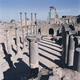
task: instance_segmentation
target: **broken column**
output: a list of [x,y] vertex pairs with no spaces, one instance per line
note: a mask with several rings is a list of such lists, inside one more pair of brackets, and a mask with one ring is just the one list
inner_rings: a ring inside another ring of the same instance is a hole
[[[32,71],[31,75],[35,75],[34,76],[38,74],[39,65],[38,62],[39,64],[38,59],[38,47],[37,38],[33,36],[29,36],[31,37],[27,37],[27,39],[29,42],[29,56],[30,54],[29,63],[30,67],[32,70]],[[35,72],[35,73],[34,74],[34,72]]]
[[78,49],[77,47],[75,51],[74,62],[74,69],[78,71],[79,73],[80,71],[80,46]]
[[72,35],[70,35],[69,38],[69,49],[68,56],[67,60],[68,58],[67,62],[68,66],[73,66],[74,56],[75,44],[74,40],[74,36]]

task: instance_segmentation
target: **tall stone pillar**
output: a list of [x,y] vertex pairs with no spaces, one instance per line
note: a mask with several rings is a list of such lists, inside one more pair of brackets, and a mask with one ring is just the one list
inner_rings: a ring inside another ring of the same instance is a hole
[[23,44],[23,49],[24,47],[24,29],[22,25],[22,12],[20,12],[20,21],[21,25],[20,29],[21,31],[21,36]]
[[50,8],[49,17],[49,25],[51,22],[51,10]]
[[68,51],[69,47],[68,49],[69,45],[69,35],[67,31],[66,33],[66,40],[65,44],[66,42],[65,49],[65,64],[67,64],[67,61]]
[[75,36],[71,35],[69,37],[69,48],[68,59],[67,57],[68,61],[67,62],[68,66],[73,66],[74,59],[74,55],[75,47],[74,37]]
[[0,57],[0,80],[4,80],[4,75],[2,69],[2,65],[1,64],[3,63],[2,60],[3,59],[1,55],[2,54],[1,50],[2,52],[2,46],[0,44],[0,54],[1,52]]
[[27,24],[27,13],[25,11],[25,27]]
[[22,12],[20,12],[20,19],[21,29],[22,27]]
[[66,27],[62,26],[62,42],[63,46],[62,44],[63,50],[62,56],[63,56],[62,60],[63,62],[63,66],[65,63],[65,57],[66,45],[66,37],[65,32],[65,28]]
[[33,13],[31,13],[31,34],[33,34]]
[[8,35],[8,30],[5,30],[6,34],[6,49],[8,52],[8,38],[7,33]]
[[25,11],[25,29],[27,33],[28,36],[28,31],[27,20],[27,13]]
[[35,36],[37,33],[37,14],[35,12],[34,17],[35,15],[35,21],[34,32]]
[[7,49],[8,54],[12,54],[11,41],[11,39],[10,30],[6,30],[6,43],[7,47],[6,45]]
[[31,70],[32,68],[31,75],[32,76],[37,76],[38,74],[39,66],[38,53],[38,45],[36,37],[32,36],[31,36],[27,38],[29,42],[29,56],[30,54],[29,63]]
[[76,49],[78,47],[80,47],[80,36],[75,36],[75,40],[76,44],[75,42]]
[[18,28],[15,28],[15,33],[16,41],[16,45],[17,53],[21,52],[20,51],[20,41],[18,32]]
[[79,73],[80,71],[80,46],[78,49],[77,47],[75,51],[74,62],[74,69],[78,71]]
[[20,12],[20,26],[21,36],[22,38],[22,31],[23,33],[22,28],[22,12]]
[[30,56],[29,63],[31,68],[35,68],[39,66],[38,63],[38,46],[37,39],[34,37],[32,36],[27,38],[29,42],[29,52]]

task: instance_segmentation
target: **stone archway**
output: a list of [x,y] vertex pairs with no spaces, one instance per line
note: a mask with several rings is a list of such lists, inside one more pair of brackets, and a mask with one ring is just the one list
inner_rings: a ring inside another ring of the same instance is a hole
[[40,35],[41,33],[41,29],[39,27],[38,32]]
[[54,29],[52,28],[51,28],[49,30],[49,35],[52,35],[52,37],[54,33]]

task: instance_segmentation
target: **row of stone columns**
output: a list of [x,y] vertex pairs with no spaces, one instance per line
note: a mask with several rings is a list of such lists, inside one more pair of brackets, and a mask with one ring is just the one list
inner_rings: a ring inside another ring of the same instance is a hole
[[[11,43],[12,37],[10,32],[10,28],[9,30],[6,30],[6,48],[8,53],[11,54]],[[18,54],[20,50],[20,48],[19,50],[20,44],[19,33],[19,29],[17,28],[13,29],[15,30],[15,34],[16,42],[16,48]]]
[[[69,67],[73,67],[73,69],[74,69],[80,72],[80,46],[79,46],[80,45],[80,36],[78,36],[78,32],[70,30],[69,27],[67,27],[65,28],[65,26],[63,26],[63,28],[62,28],[62,33],[63,35],[62,35],[62,38],[63,38],[63,61],[65,65],[69,66]],[[75,38],[76,38],[76,41],[75,41]],[[77,43],[76,43],[77,42]]]
[[37,77],[39,70],[39,60],[38,47],[38,41],[39,39],[37,35],[38,35],[38,27],[37,23],[36,12],[35,15],[35,25],[32,25],[33,19],[33,14],[31,14],[31,26],[32,30],[31,28],[32,32],[32,35],[28,35],[27,38],[27,39],[29,43],[29,65],[31,69],[31,76],[34,76],[29,80],[35,80],[34,77]]
[[[30,23],[31,29],[31,34],[33,34],[33,30],[34,26],[33,25],[37,26],[37,15],[38,14],[34,13],[35,22],[33,19],[33,13],[31,13],[31,25]],[[27,28],[26,32],[27,30],[27,35],[28,33],[28,23],[27,19],[28,21],[27,14],[25,11],[25,28]],[[22,12],[20,12],[20,17],[21,29],[23,27],[23,23],[22,16]],[[35,29],[37,29],[36,27]],[[33,22],[34,22],[34,23],[33,24]],[[22,32],[23,34],[23,31]],[[36,31],[36,33],[37,33],[37,32]]]
[[[36,68],[38,72],[38,65],[39,67],[38,62],[38,47],[37,38],[33,37],[29,37],[31,38],[28,38],[29,44],[29,49],[30,57],[29,62],[31,69],[35,69]],[[23,28],[22,19],[22,14],[20,11],[20,26],[21,24],[20,28],[17,27],[12,30],[15,30],[16,46],[17,54],[20,54],[20,38],[19,37],[21,36],[23,44],[23,49],[25,44],[24,41],[25,43],[24,38],[25,38],[24,34],[24,27],[26,30],[27,34],[27,36],[29,36],[28,33],[28,29],[27,18],[27,13],[25,13],[25,28],[24,26]],[[10,29],[6,29],[8,30],[5,30],[6,34],[6,47],[8,54],[12,54],[12,50],[11,41],[12,37],[10,31],[11,33]],[[38,29],[37,25],[36,12],[35,15],[35,25],[33,25],[33,15],[31,12],[31,26],[30,24],[32,31],[31,35],[35,34],[36,36],[38,33]],[[2,76],[3,74],[1,71],[1,67],[0,70],[0,80],[2,80],[1,78],[1,74]],[[21,31],[21,35],[20,36],[19,31]],[[34,29],[35,27],[35,31],[34,33]],[[36,55],[36,59],[35,57]],[[26,29],[26,28],[27,28],[27,29]]]
[[[29,56],[30,54],[29,63],[31,69],[32,69],[31,74],[34,75],[38,75],[39,67],[38,54],[38,42],[39,38],[36,37],[38,36],[27,36],[27,40],[29,41]],[[20,54],[20,42],[19,36],[18,32],[19,34],[19,29],[17,28],[15,28],[15,32],[16,42],[16,46],[17,54]],[[11,53],[11,49],[10,51],[11,43],[8,41],[12,40],[10,38],[10,30],[6,30],[6,40],[7,46],[7,50],[9,53],[10,55]],[[38,73],[34,74],[32,71],[36,71]]]

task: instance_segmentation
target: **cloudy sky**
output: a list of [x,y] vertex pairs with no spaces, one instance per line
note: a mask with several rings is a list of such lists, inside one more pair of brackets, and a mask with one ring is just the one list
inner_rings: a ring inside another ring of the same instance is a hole
[[[49,10],[49,6],[55,6],[57,9],[57,11],[60,17],[63,15],[79,15],[80,11],[80,5],[79,7],[80,3],[80,0],[0,0],[0,20],[5,21],[9,21],[11,19],[19,20],[19,12],[23,12],[23,19],[24,17],[24,12],[27,12],[28,13],[28,17],[30,17],[30,13],[32,12],[35,13],[35,11],[38,15],[38,19],[47,19]],[[54,11],[53,10],[52,14],[53,12],[52,17],[54,17]]]

